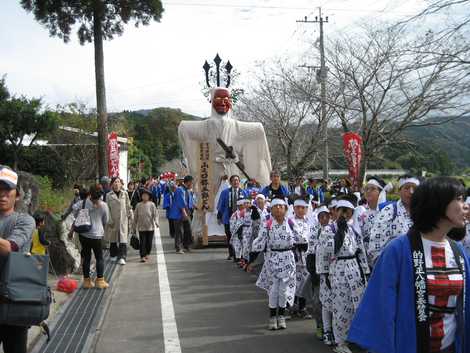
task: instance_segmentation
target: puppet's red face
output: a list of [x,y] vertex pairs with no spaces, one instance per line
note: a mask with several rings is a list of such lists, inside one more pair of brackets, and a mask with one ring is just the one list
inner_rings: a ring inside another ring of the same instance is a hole
[[229,112],[232,107],[232,103],[230,95],[228,91],[219,89],[214,92],[214,96],[213,101],[212,103],[213,107],[217,113],[223,115]]

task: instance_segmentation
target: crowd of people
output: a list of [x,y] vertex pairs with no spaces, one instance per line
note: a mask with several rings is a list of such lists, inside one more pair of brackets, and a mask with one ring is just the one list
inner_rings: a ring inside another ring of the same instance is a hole
[[438,177],[426,180],[410,175],[400,176],[397,185],[399,200],[387,202],[387,193],[395,188],[378,177],[369,177],[361,190],[353,191],[347,178],[333,184],[319,179],[298,180],[288,188],[281,184],[279,173],[272,172],[271,184],[265,187],[242,188],[237,174],[230,177],[230,186],[221,193],[218,204],[218,218],[224,223],[229,246],[227,259],[232,260],[242,269],[250,273],[259,267],[256,285],[268,293],[269,330],[287,329],[287,320],[295,316],[304,319],[316,318],[316,336],[337,353],[350,352],[350,343],[376,353],[405,352],[470,352],[470,340],[463,340],[470,330],[470,314],[464,307],[470,305],[469,283],[463,280],[469,269],[470,243],[470,198],[463,182],[452,178]]
[[[254,181],[247,181],[243,187],[239,176],[233,174],[228,180],[230,185],[217,196],[217,220],[224,225],[228,248],[228,259],[244,271],[257,274],[256,286],[267,292],[268,330],[286,329],[289,318],[316,319],[316,336],[337,353],[351,352],[350,345],[354,344],[368,351],[379,353],[401,352],[470,353],[470,340],[465,338],[470,330],[470,285],[468,281],[470,246],[470,198],[463,182],[450,177],[438,177],[425,180],[408,174],[400,177],[396,185],[388,184],[378,177],[369,177],[361,190],[354,190],[347,177],[335,183],[315,178],[300,178],[286,188],[278,172],[271,172],[271,184],[262,187]],[[111,260],[126,265],[128,243],[134,234],[138,236],[140,261],[146,263],[152,251],[154,234],[159,225],[158,207],[165,209],[177,255],[189,252],[192,244],[191,220],[196,206],[192,176],[177,181],[173,179],[143,178],[137,183],[130,182],[125,190],[121,179],[104,177],[96,184],[89,186],[74,185],[74,197],[61,219],[75,218],[69,237],[77,236],[81,250],[84,289],[105,289],[109,285],[104,277],[103,247],[109,247]],[[48,244],[44,231],[44,218],[15,212],[14,207],[19,198],[16,172],[0,165],[0,255],[15,251],[45,254]],[[1,324],[0,340],[5,352],[26,352],[27,328]],[[399,199],[387,202],[387,192],[398,189]],[[96,260],[95,277],[91,272],[92,252]]]
[[[142,178],[138,183],[130,182],[125,190],[122,180],[117,177],[110,178],[105,176],[100,181],[89,186],[74,184],[73,189],[73,197],[68,207],[61,216],[61,221],[66,221],[68,217],[72,217],[69,238],[75,240],[80,249],[84,289],[107,289],[109,285],[104,277],[104,248],[109,248],[110,260],[121,265],[126,265],[128,244],[133,236],[139,237],[140,262],[147,263],[152,252],[155,229],[159,228],[159,218],[158,207],[162,200],[170,223],[171,234],[175,239],[175,246],[177,253],[183,253],[182,247],[188,250],[192,242],[191,227],[190,221],[193,213],[195,202],[192,190],[192,177],[187,176],[177,185],[175,180],[152,178]],[[10,168],[0,165],[0,263],[11,252],[29,253],[33,255],[47,255],[49,243],[45,229],[45,216],[37,212],[33,217],[28,214],[15,211],[15,207],[20,200],[20,187],[18,183],[18,174]],[[0,321],[0,345],[5,353],[26,353],[28,327],[13,325]],[[92,267],[92,254],[96,258]],[[4,298],[0,295],[0,305]]]

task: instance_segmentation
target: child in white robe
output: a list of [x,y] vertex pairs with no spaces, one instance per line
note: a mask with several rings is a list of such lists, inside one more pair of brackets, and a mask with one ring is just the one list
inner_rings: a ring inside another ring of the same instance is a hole
[[265,252],[265,257],[263,267],[256,283],[257,286],[267,291],[268,293],[270,317],[268,328],[271,330],[282,329],[286,328],[285,312],[287,304],[293,306],[296,287],[296,265],[293,251],[294,247],[300,241],[293,230],[294,224],[286,217],[287,205],[283,199],[273,199],[271,206],[271,212],[272,216],[261,225],[258,237],[254,241],[252,247],[253,252],[250,257],[250,265],[255,259],[257,253]]
[[312,319],[306,308],[306,297],[304,292],[304,288],[307,283],[309,278],[309,274],[306,263],[306,252],[308,249],[308,241],[312,228],[306,217],[308,209],[308,204],[305,200],[298,198],[300,199],[295,200],[293,205],[294,217],[291,218],[294,223],[293,231],[295,232],[299,242],[296,246],[294,252],[296,263],[296,296],[295,300],[297,305],[297,310],[291,310],[292,313],[303,319]]
[[249,258],[249,254],[251,250],[252,234],[252,229],[251,208],[250,210],[251,202],[249,199],[241,199],[237,201],[238,210],[234,213],[232,215],[230,219],[230,230],[232,235],[231,242],[237,259],[240,259],[239,264],[240,268],[245,268],[247,262]]
[[338,218],[336,222],[324,227],[320,235],[317,252],[317,272],[322,274],[326,285],[331,291],[331,307],[333,314],[333,329],[334,339],[337,345],[333,350],[337,353],[351,353],[346,343],[347,334],[355,312],[359,305],[364,290],[366,286],[366,276],[369,272],[368,263],[361,236],[354,230],[350,223],[355,207],[352,200],[345,198],[339,200],[336,205]]
[[332,345],[332,320],[331,303],[327,301],[324,306],[320,299],[321,293],[323,298],[330,298],[329,292],[325,294],[324,291],[329,291],[325,284],[325,281],[321,282],[316,270],[315,256],[316,256],[319,238],[322,229],[330,223],[330,210],[324,205],[317,208],[317,221],[316,226],[313,227],[308,240],[308,249],[306,255],[307,268],[310,274],[310,282],[312,286],[314,312],[314,316],[316,323],[316,335],[319,340],[323,340],[325,344]]

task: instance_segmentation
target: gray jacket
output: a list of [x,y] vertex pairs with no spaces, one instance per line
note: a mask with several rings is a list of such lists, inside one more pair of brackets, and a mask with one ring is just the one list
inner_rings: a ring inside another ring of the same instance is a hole
[[33,218],[28,214],[15,212],[7,216],[0,216],[0,237],[15,243],[18,247],[18,252],[30,252],[31,248],[32,237],[35,227],[35,222]]

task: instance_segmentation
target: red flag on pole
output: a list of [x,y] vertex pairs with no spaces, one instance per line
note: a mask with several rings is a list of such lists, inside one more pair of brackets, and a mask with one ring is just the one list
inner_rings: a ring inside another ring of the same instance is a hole
[[109,155],[108,164],[108,173],[110,177],[119,177],[119,163],[120,147],[117,138],[117,134],[116,132],[112,132],[108,137],[108,157]]
[[352,132],[347,133],[343,134],[343,147],[344,153],[348,166],[349,176],[352,183],[356,188],[360,186],[361,181],[359,180],[360,168],[362,157],[362,139],[360,135]]

